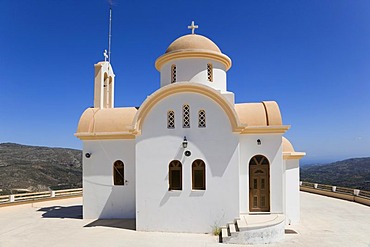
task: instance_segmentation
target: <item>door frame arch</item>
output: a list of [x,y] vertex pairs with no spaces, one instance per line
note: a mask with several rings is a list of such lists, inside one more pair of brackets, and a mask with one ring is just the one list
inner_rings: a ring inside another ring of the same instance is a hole
[[270,163],[267,157],[263,155],[258,154],[253,156],[250,160],[248,165],[249,173],[249,212],[270,212]]

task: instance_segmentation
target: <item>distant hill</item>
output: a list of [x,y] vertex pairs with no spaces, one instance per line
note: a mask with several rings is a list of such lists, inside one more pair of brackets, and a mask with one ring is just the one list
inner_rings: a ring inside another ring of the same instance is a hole
[[306,166],[301,167],[300,171],[301,181],[313,182],[344,187],[354,188],[359,189],[370,191],[370,157],[365,158],[354,158],[327,164],[318,165]]
[[1,194],[9,194],[13,189],[13,192],[24,190],[35,191],[44,191],[50,188],[55,189],[73,188],[82,187],[82,151],[78,150],[63,148],[55,148],[32,146],[23,145],[11,143],[0,143],[0,184]]

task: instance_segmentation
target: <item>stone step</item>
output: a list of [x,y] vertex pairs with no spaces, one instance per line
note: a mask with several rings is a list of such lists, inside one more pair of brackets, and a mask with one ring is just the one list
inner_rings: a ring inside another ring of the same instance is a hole
[[226,227],[223,227],[221,230],[221,239],[224,244],[228,239],[229,237],[228,232]]
[[231,235],[235,234],[236,232],[235,224],[234,223],[230,223],[229,222],[228,227],[230,234]]
[[239,219],[237,221],[237,226],[239,230],[240,231],[247,228],[247,225],[245,220]]
[[279,241],[284,238],[285,216],[281,214],[267,214],[265,215],[241,215],[240,219],[236,219],[236,224],[227,224],[228,229],[231,234],[227,237],[222,239],[222,243],[241,244],[266,244]]

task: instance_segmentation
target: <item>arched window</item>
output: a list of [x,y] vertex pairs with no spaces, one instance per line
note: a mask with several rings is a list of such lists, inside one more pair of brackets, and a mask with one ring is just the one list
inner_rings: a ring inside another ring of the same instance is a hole
[[192,164],[192,189],[195,190],[204,190],[206,189],[205,164],[203,160],[197,159]]
[[171,83],[177,82],[176,81],[177,74],[176,71],[177,73],[176,69],[177,71],[176,65],[172,65],[171,68]]
[[167,128],[172,129],[176,128],[175,127],[175,115],[174,111],[171,110],[167,112]]
[[213,65],[210,63],[208,63],[207,66],[207,77],[208,81],[212,82],[213,80]]
[[201,128],[205,128],[206,126],[206,115],[205,110],[200,110],[198,113],[198,127]]
[[183,106],[183,128],[190,128],[190,106],[186,104],[184,105]]
[[181,162],[177,160],[174,160],[170,162],[169,167],[169,190],[182,190],[182,166]]
[[124,185],[124,163],[120,160],[118,160],[114,162],[113,169],[113,175],[114,185]]

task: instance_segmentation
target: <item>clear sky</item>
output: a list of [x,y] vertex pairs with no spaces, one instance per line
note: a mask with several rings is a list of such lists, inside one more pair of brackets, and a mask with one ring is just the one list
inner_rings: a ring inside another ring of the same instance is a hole
[[[306,151],[308,156],[302,162],[332,161],[353,157],[370,156],[370,0],[330,0],[290,1],[276,0],[221,1],[215,0],[131,1],[115,0],[113,8],[112,49],[111,60],[116,76],[115,106],[139,106],[147,96],[159,88],[159,74],[154,67],[155,59],[163,54],[169,44],[178,37],[190,33],[187,27],[193,19],[199,27],[195,32],[211,38],[234,63],[228,74],[228,90],[236,93],[236,102],[259,102],[263,100],[274,100],[279,103],[284,123],[292,126],[285,136],[290,139],[297,151]],[[103,60],[103,50],[107,49],[109,5],[106,0],[77,1],[73,0],[48,0],[28,1],[1,0],[0,17],[0,142],[12,142],[34,145],[82,148],[82,142],[74,136],[80,115],[88,107],[93,106],[93,90],[94,64]]]

